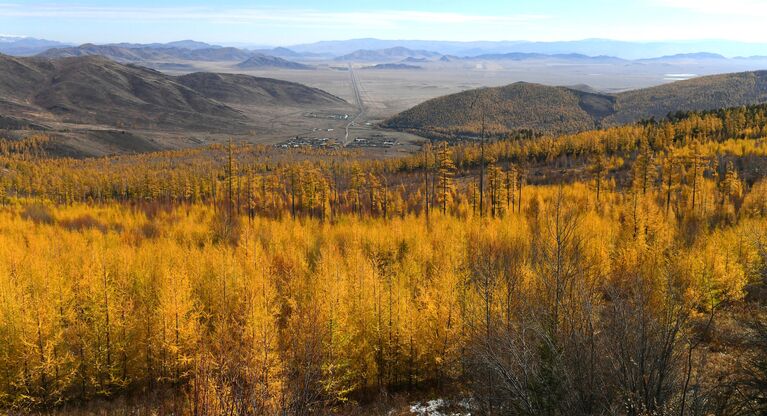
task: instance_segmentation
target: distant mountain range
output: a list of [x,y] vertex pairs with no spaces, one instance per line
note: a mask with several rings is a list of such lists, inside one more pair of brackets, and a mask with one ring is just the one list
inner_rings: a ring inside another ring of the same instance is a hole
[[481,123],[481,108],[484,108],[486,124],[489,131],[500,133],[528,130],[550,134],[570,133],[602,127],[630,123],[649,118],[664,119],[670,112],[713,109],[767,103],[767,71],[759,71],[702,77],[613,95],[591,92],[583,88],[553,87],[521,82],[502,87],[467,91],[430,100],[385,121],[384,127],[434,133],[450,134],[464,132],[476,133]]
[[[408,40],[357,39],[337,41],[324,41],[285,47],[250,49],[229,47],[191,40],[184,40],[166,43],[119,43],[99,45],[87,44],[76,46],[54,41],[24,37],[0,36],[0,53],[18,56],[28,56],[43,53],[48,57],[98,55],[107,56],[122,62],[137,62],[134,60],[180,59],[206,61],[231,60],[246,60],[253,54],[272,56],[291,61],[331,60],[365,62],[392,63],[406,59],[438,60],[443,56],[479,59],[489,60],[494,59],[525,60],[552,57],[557,59],[603,61],[608,58],[636,61],[669,61],[673,58],[679,61],[764,58],[767,54],[767,44],[749,43],[721,40],[650,42],[634,42],[603,39],[589,39],[573,41],[543,42],[521,41],[487,41],[465,42]],[[126,49],[134,50],[130,53],[120,51]],[[57,51],[47,51],[53,48]]]
[[[709,61],[713,60],[716,61],[729,59],[722,55],[705,52],[700,52],[696,53],[688,53],[657,57],[638,60],[639,62],[678,61]],[[753,59],[751,58],[746,58],[740,57],[737,59]]]
[[371,50],[358,50],[348,54],[335,58],[336,61],[355,62],[363,62],[390,61],[401,60],[410,58],[423,59],[439,58],[441,53],[424,50],[414,50],[402,47],[394,47],[385,49]]
[[400,47],[377,50],[360,50],[334,59],[340,62],[372,62],[393,65],[398,63],[409,64],[423,64],[431,62],[440,62],[444,63],[455,62],[510,61],[553,61],[570,63],[591,64],[664,63],[675,64],[738,61],[764,61],[767,66],[767,57],[762,56],[727,58],[722,55],[704,52],[670,55],[647,59],[629,60],[605,55],[591,56],[577,53],[559,54],[530,53],[516,52],[467,56],[441,55],[440,53],[423,50],[412,50],[407,48]]
[[181,61],[214,62],[241,62],[236,66],[243,69],[283,68],[288,69],[312,69],[308,66],[277,57],[231,47],[224,47],[191,41],[182,41],[168,44],[116,44],[104,45],[86,44],[74,47],[54,48],[45,51],[36,56],[50,59],[70,57],[95,56],[102,56],[121,63],[135,63],[160,69],[174,69],[166,66]]
[[492,54],[523,53],[534,53],[551,55],[558,54],[580,54],[590,56],[612,56],[630,60],[650,58],[672,55],[694,53],[705,51],[730,57],[763,55],[767,54],[767,44],[750,43],[722,40],[647,42],[633,42],[602,39],[591,39],[572,41],[546,42],[516,41],[488,41],[466,42],[410,40],[385,40],[369,38],[338,41],[327,41],[289,46],[291,50],[301,53],[327,53],[337,56],[353,53],[358,50],[375,50],[402,47],[414,50],[424,50],[437,52],[444,55],[473,56]]
[[456,59],[469,60],[511,60],[515,61],[538,60],[549,59],[570,61],[610,63],[614,63],[627,62],[627,60],[615,57],[602,55],[598,56],[589,56],[575,53],[563,54],[521,53],[517,52],[502,54],[486,54],[475,56],[469,56]]
[[607,55],[599,55],[593,56],[577,53],[558,53],[554,54],[523,52],[495,53],[475,55],[458,56],[454,55],[443,55],[438,52],[423,50],[414,50],[402,47],[375,50],[359,50],[352,53],[335,58],[336,61],[346,62],[425,63],[431,62],[490,61],[532,61],[551,60],[575,63],[610,63],[614,64],[627,63],[672,63],[718,61],[739,60],[762,60],[767,62],[767,56],[757,56],[728,58],[719,54],[702,52],[668,55],[652,58],[631,60]]
[[52,59],[56,58],[90,56],[102,56],[123,63],[136,63],[146,61],[163,61],[174,60],[197,61],[241,61],[249,58],[253,54],[236,48],[221,48],[189,49],[174,47],[151,47],[147,46],[137,47],[132,47],[113,45],[103,45],[85,44],[76,47],[58,48],[50,49],[36,56]]
[[64,43],[28,37],[8,36],[0,36],[0,53],[17,56],[28,56],[35,55],[51,48],[60,47],[65,47],[70,45]]
[[275,47],[277,48],[265,49],[257,49],[252,51],[254,52],[286,59],[293,59],[312,60],[331,59],[335,56],[325,53],[300,53],[284,47]]
[[166,43],[153,43],[147,44],[125,43],[109,44],[112,46],[116,46],[130,48],[143,48],[166,49],[178,48],[194,50],[222,48],[222,46],[191,40],[182,40]]

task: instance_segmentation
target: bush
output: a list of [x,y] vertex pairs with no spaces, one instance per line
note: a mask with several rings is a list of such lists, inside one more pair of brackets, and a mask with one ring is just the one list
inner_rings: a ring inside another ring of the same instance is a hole
[[92,216],[87,214],[84,214],[72,219],[67,219],[59,221],[59,224],[70,231],[81,231],[89,229],[97,229],[103,233],[107,232],[107,227],[99,221]]
[[31,204],[25,206],[20,216],[25,220],[32,221],[36,224],[45,224],[49,225],[54,223],[54,217],[49,207],[43,204],[37,203]]

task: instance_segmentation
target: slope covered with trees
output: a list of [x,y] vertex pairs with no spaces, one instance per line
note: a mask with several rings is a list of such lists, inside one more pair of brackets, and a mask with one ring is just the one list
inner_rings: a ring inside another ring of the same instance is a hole
[[45,154],[50,142],[43,136],[0,142],[0,406],[12,412],[54,408],[138,396],[141,406],[114,411],[194,415],[327,414],[377,414],[367,405],[394,392],[458,392],[471,398],[472,413],[527,415],[762,414],[767,408],[764,391],[767,332],[764,327],[767,274],[767,183],[763,167],[767,157],[765,106],[679,114],[670,119],[560,137],[426,146],[419,154],[400,159],[362,160],[347,152],[279,151],[263,146],[241,145],[86,160],[48,159]]
[[709,110],[713,109],[763,103],[767,101],[767,71],[758,71],[730,74],[716,75],[696,78],[655,87],[625,92],[618,95],[618,105],[615,113],[608,121],[612,123],[629,123],[653,117],[660,119],[666,117],[669,113],[680,111]]
[[385,121],[383,126],[397,129],[412,130],[431,135],[448,136],[481,134],[484,126],[485,133],[490,135],[533,134],[564,134],[636,122],[645,119],[663,119],[670,113],[678,111],[695,111],[767,103],[767,72],[759,71],[702,77],[613,95],[590,93],[564,87],[552,87],[536,84],[518,83],[503,87],[467,91],[430,100]]
[[423,103],[386,121],[383,125],[392,128],[451,133],[481,132],[484,116],[485,132],[491,134],[498,134],[513,130],[528,130],[552,133],[563,133],[594,129],[596,124],[595,118],[612,112],[614,100],[610,97],[587,93],[562,87],[551,87],[526,83],[516,83],[505,87],[488,88],[441,97]]

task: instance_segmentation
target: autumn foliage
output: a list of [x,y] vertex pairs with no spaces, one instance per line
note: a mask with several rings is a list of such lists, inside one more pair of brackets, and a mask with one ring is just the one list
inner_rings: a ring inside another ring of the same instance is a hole
[[637,125],[553,139],[427,146],[418,155],[398,160],[353,160],[346,156],[285,153],[248,145],[87,160],[48,159],[39,151],[40,141],[3,147],[0,187],[0,408],[26,412],[115,397],[173,392],[163,400],[167,413],[200,415],[303,414],[350,410],[388,392],[458,388],[472,397],[481,414],[681,414],[755,414],[766,409],[760,374],[760,296],[767,274],[767,182],[750,168],[765,162],[765,145],[745,120],[737,135],[714,122],[715,114],[691,114],[658,124]]

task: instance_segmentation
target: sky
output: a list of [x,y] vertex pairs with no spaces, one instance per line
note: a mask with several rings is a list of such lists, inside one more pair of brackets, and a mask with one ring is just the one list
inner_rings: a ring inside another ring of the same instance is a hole
[[430,0],[273,0],[251,1],[148,0],[76,1],[0,0],[0,35],[28,36],[73,43],[160,42],[188,39],[224,44],[283,46],[326,40],[365,38],[470,41],[481,40],[520,40],[547,41],[598,38],[639,41],[710,39],[724,39],[759,43],[766,42],[767,0]]

